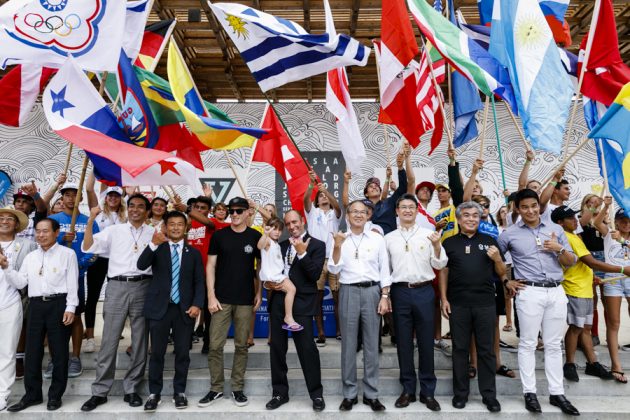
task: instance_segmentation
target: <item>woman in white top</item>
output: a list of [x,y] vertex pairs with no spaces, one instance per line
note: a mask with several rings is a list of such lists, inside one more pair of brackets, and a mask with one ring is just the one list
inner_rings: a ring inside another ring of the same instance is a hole
[[286,295],[284,300],[285,308],[285,312],[284,323],[282,328],[289,331],[300,331],[304,329],[303,325],[298,324],[293,317],[292,309],[296,291],[296,287],[284,273],[284,262],[278,240],[284,227],[284,223],[279,218],[272,218],[264,225],[264,232],[258,243],[258,247],[261,251],[260,281],[274,283],[273,291],[283,291]]
[[151,206],[146,223],[147,224],[153,227],[157,230],[161,230],[163,223],[163,217],[167,210],[168,202],[164,198],[158,197],[154,197],[151,202]]
[[611,372],[617,381],[621,383],[627,383],[627,379],[622,369],[618,352],[618,333],[620,325],[621,303],[623,296],[630,304],[630,280],[626,275],[626,266],[630,270],[630,218],[621,207],[614,216],[615,230],[611,231],[604,222],[605,217],[612,202],[612,197],[604,197],[604,206],[594,219],[593,224],[604,238],[604,246],[605,262],[614,265],[623,266],[617,280],[605,281],[604,286],[604,304],[606,316],[606,337],[611,360]]

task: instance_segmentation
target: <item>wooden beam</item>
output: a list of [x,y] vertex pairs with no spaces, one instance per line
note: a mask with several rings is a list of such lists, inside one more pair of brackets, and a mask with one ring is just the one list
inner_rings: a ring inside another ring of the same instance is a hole
[[240,90],[236,81],[234,78],[233,73],[234,66],[232,61],[234,57],[234,53],[228,45],[227,36],[224,32],[221,26],[217,21],[206,0],[200,0],[200,2],[211,28],[215,35],[220,48],[223,54],[223,58],[225,62],[225,75],[228,82],[229,83],[234,95],[239,102],[243,102],[244,100]]

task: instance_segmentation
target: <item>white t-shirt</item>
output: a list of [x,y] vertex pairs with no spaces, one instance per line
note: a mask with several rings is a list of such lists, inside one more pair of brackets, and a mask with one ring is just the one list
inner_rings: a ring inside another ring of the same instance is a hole
[[17,256],[19,249],[17,244],[13,241],[4,241],[0,242],[0,246],[4,254],[8,260],[8,269],[16,270],[15,264]]
[[310,211],[306,213],[308,232],[310,236],[322,241],[326,244],[326,251],[328,256],[333,246],[333,234],[339,230],[339,225],[341,220],[341,216],[337,218],[335,210],[331,208],[328,212],[325,212],[319,208],[312,205]]
[[269,249],[261,249],[261,258],[260,281],[269,281],[278,283],[282,281],[287,277],[284,274],[284,262],[282,256],[280,245],[275,241],[269,239]]
[[609,233],[603,237],[604,243],[605,262],[612,265],[623,266],[630,266],[630,249],[628,246],[624,246],[616,240],[612,238],[610,231]]

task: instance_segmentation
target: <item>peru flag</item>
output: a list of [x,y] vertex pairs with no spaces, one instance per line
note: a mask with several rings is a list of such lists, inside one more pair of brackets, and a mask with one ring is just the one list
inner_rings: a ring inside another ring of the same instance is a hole
[[200,184],[196,176],[196,170],[191,164],[175,157],[170,153],[137,146],[131,142],[128,136],[119,125],[115,115],[94,88],[89,80],[73,59],[69,59],[58,72],[45,89],[42,101],[45,114],[52,129],[61,137],[81,148],[87,152],[94,165],[95,174],[99,180],[109,185],[133,186],[138,185],[190,185],[196,192],[200,192]]
[[21,126],[27,119],[34,105],[39,94],[44,87],[49,78],[53,75],[56,70],[35,65],[18,65],[6,74],[0,81],[0,124],[16,127]]

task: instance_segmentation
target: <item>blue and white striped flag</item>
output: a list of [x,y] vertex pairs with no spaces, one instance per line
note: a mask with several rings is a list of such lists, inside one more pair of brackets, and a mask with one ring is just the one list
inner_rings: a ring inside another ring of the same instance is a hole
[[295,22],[273,16],[240,4],[232,3],[209,3],[218,20],[234,43],[263,92],[291,82],[307,78],[340,67],[353,65],[366,66],[370,50],[351,37],[341,34],[335,35],[328,33],[317,35],[311,35]]

